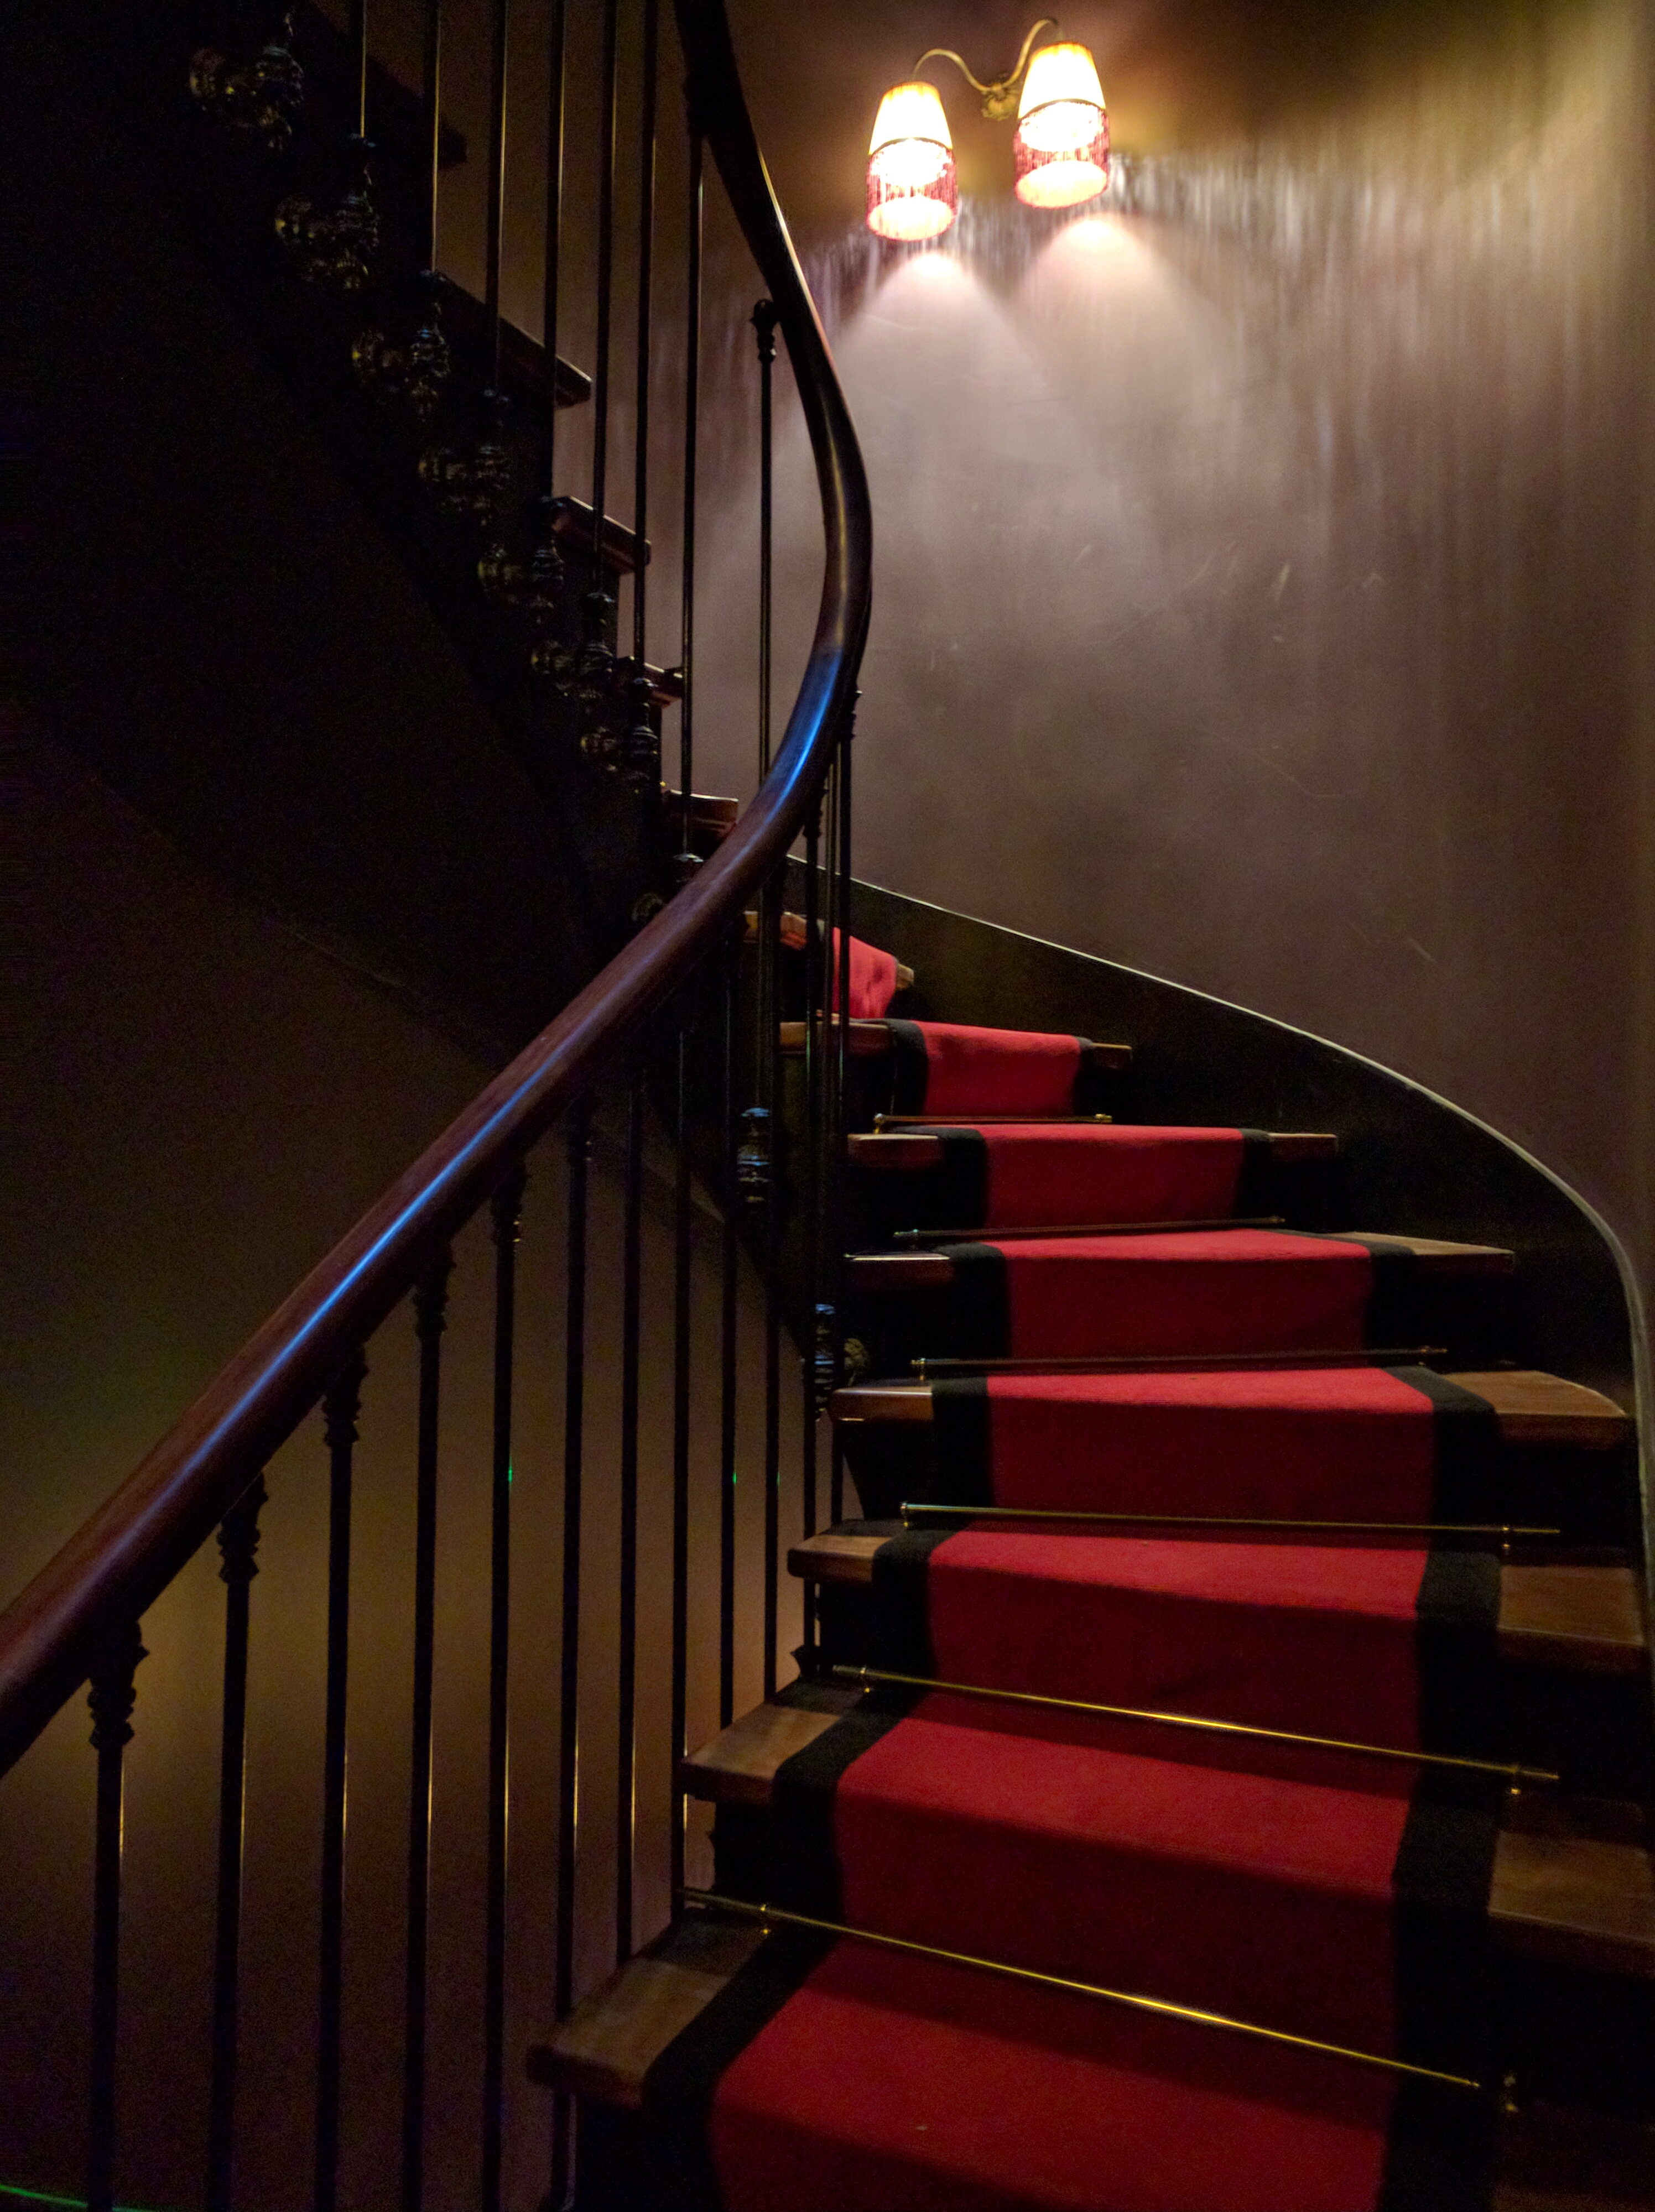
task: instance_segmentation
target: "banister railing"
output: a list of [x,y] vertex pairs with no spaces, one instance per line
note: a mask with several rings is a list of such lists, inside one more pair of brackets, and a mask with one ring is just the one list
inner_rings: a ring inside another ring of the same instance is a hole
[[[691,143],[704,138],[759,270],[788,351],[820,491],[825,550],[823,595],[809,659],[779,747],[755,795],[716,851],[349,1231],[0,1618],[0,1773],[5,1773],[88,1677],[99,1749],[88,2201],[112,2203],[116,2184],[122,1748],[131,1732],[139,1622],[216,1528],[228,1583],[209,2203],[232,2201],[248,1588],[265,1476],[272,1457],[313,1410],[325,1413],[333,1486],[316,2119],[317,2203],[333,2202],[338,2144],[344,1730],[350,1616],[350,1498],[362,1358],[375,1331],[415,1296],[421,1340],[420,1582],[416,1651],[402,2202],[420,2200],[424,1991],[422,1818],[428,1847],[431,1669],[429,1479],[435,1464],[438,1345],[449,1246],[490,1205],[496,1269],[488,2082],[480,2197],[487,2212],[500,2202],[500,1947],[504,1942],[504,1707],[509,1583],[510,1382],[520,1170],[530,1148],[562,1119],[570,1120],[564,1518],[566,1554],[580,1540],[588,1109],[597,1085],[618,1078],[628,1085],[625,1388],[619,1479],[636,1574],[638,1192],[651,1066],[666,1065],[675,1146],[677,1271],[673,1409],[673,1759],[684,1749],[689,1474],[689,1283],[692,1124],[700,1083],[688,1018],[670,1018],[684,992],[721,1006],[724,1244],[723,1462],[733,1435],[733,1297],[737,1212],[759,1211],[773,1338],[780,1316],[782,1072],[776,1057],[782,883],[790,848],[806,836],[811,943],[806,951],[803,1010],[813,1041],[831,994],[823,949],[849,914],[849,745],[859,665],[870,613],[871,525],[868,491],[849,413],[747,114],[721,0],[674,0],[687,73]],[[829,1242],[818,1231],[842,1116],[843,1062],[812,1042],[796,1117],[802,1131],[794,1188],[810,1213],[806,1311],[831,1312]],[[579,1696],[579,1571],[564,1579],[559,2000],[573,1992],[573,1700]],[[737,1068],[738,1000],[749,994],[761,1025],[753,1084],[769,1120],[739,1184],[735,1121],[745,1093]],[[774,1679],[779,1382],[767,1379],[767,1681]],[[833,1362],[807,1345],[801,1371],[807,1534],[814,1518],[814,1418]],[[726,1704],[731,1668],[733,1465],[722,1464],[721,1672]],[[627,1760],[636,1590],[620,1599]],[[744,984],[738,948],[745,908],[757,897],[762,921],[755,969]],[[675,1796],[672,1878],[682,1881],[682,1810]],[[611,54],[621,0],[599,0]],[[617,1905],[623,1954],[630,1945],[631,1896]],[[569,2172],[565,2125],[556,2154],[559,2193]],[[556,223],[548,229],[549,292],[555,298]],[[435,79],[427,87],[433,134],[441,130]],[[643,0],[644,35],[653,40],[655,10]]]

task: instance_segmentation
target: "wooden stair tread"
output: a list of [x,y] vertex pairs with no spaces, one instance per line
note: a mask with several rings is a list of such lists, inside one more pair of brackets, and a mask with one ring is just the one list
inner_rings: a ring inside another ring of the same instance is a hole
[[[1447,1378],[1482,1396],[1494,1407],[1505,1443],[1530,1447],[1561,1446],[1601,1450],[1615,1449],[1633,1432],[1630,1419],[1613,1401],[1592,1389],[1539,1370],[1454,1371]],[[848,1386],[833,1392],[828,1410],[837,1421],[927,1424],[933,1419],[931,1385],[923,1382],[893,1381]]]
[[[1571,1672],[1634,1674],[1642,1668],[1646,1649],[1636,1573],[1628,1566],[1508,1564],[1502,1564],[1498,1636],[1500,1656],[1513,1663],[1546,1666]],[[800,1578],[813,1582],[871,1583],[873,1556],[886,1536],[836,1528],[804,1540],[788,1550],[788,1570]]]
[[816,1739],[857,1701],[857,1692],[848,1688],[817,1698],[808,1708],[789,1704],[766,1704],[738,1718],[708,1745],[680,1762],[684,1787],[691,1796],[712,1796],[719,1802],[767,1805],[776,1766]]
[[[691,828],[722,837],[739,818],[743,803],[739,799],[692,793],[691,799]],[[683,793],[662,785],[660,793],[661,809],[670,820],[681,819],[684,807]]]
[[[848,1265],[850,1285],[860,1291],[897,1292],[947,1287],[955,1279],[954,1263],[945,1249],[920,1252],[881,1252],[849,1255]],[[1516,1255],[1507,1249],[1384,1233],[1385,1242],[1406,1246],[1416,1255],[1421,1272],[1433,1278],[1506,1276],[1513,1271]],[[993,1231],[983,1231],[982,1241],[993,1242]],[[1378,1235],[1378,1231],[1346,1233]]]
[[[892,1046],[890,1028],[886,1020],[853,1018],[849,1024],[849,1049],[853,1057],[878,1057],[889,1052]],[[1082,1040],[1082,1059],[1089,1059],[1094,1066],[1117,1068],[1128,1066],[1133,1054],[1129,1045]],[[779,1025],[780,1046],[783,1053],[801,1053],[805,1048],[806,1024],[801,1020],[782,1022]],[[1031,1121],[1052,1117],[1031,1115]]]
[[1509,1564],[1503,1565],[1499,1636],[1501,1656],[1516,1662],[1597,1673],[1637,1674],[1645,1662],[1646,1638],[1637,1575],[1628,1566]]
[[1505,1829],[1499,1837],[1488,1911],[1504,1948],[1579,1967],[1648,1979],[1655,1978],[1655,1867],[1647,1850],[1635,1844]]
[[[874,1170],[902,1172],[920,1171],[941,1164],[946,1152],[943,1139],[922,1128],[851,1133],[848,1140],[849,1157],[854,1163]],[[1312,1132],[1269,1133],[1272,1159],[1282,1162],[1336,1156],[1339,1144],[1336,1133]]]
[[[1582,1969],[1655,1979],[1655,1870],[1648,1851],[1638,1844],[1508,1827],[1499,1838],[1488,1907],[1490,1921],[1503,1948]],[[772,1704],[746,1713],[683,1764],[688,1794],[716,1802],[766,1807],[776,1772],[786,1759],[824,1731],[836,1716]],[[881,1538],[851,1539],[873,1552]]]
[[551,2035],[530,2046],[527,2071],[532,2081],[611,2106],[637,2110],[649,2065],[686,2028],[765,1940],[763,1929],[691,1916],[585,1998]]

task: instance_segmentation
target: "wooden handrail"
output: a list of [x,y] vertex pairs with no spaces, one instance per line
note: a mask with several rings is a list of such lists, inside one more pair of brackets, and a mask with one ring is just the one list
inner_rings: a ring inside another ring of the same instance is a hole
[[871,603],[872,521],[863,462],[827,343],[751,126],[721,0],[674,0],[696,125],[704,135],[780,319],[812,443],[824,516],[826,557],[820,609],[807,666],[771,770],[741,819],[692,879],[452,1124],[304,1279],[113,1495],[0,1616],[0,1773],[11,1766],[86,1677],[100,1636],[145,1612],[325,1391],[343,1364],[412,1287],[428,1256],[459,1230],[525,1151],[583,1093],[742,916],[743,904],[788,851],[850,720]]

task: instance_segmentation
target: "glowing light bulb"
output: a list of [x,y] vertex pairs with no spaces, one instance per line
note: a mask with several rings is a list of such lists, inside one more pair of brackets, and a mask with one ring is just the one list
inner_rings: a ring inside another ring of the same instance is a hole
[[1017,195],[1031,206],[1056,208],[1080,204],[1105,190],[1109,178],[1109,132],[1102,89],[1092,53],[1080,44],[1061,43],[1040,49],[1031,58],[1023,85],[1014,143]]
[[953,223],[958,211],[958,189],[951,135],[940,95],[930,83],[915,82],[891,88],[882,99],[871,140],[867,183],[867,224],[879,237],[912,243],[939,235]]

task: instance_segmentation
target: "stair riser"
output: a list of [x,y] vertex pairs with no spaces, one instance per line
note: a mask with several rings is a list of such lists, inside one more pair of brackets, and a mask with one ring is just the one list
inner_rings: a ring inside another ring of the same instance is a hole
[[[1614,1676],[1506,1662],[1498,1668],[1493,1741],[1486,1747],[1490,1755],[1559,1773],[1567,1793],[1630,1801],[1641,1799],[1654,1750],[1648,1687],[1642,1675]],[[819,1667],[877,1665],[884,1651],[871,1587],[825,1582],[817,1589]],[[1354,1723],[1348,1733],[1360,1738],[1362,1729]]]
[[[1367,1307],[1366,1342],[1384,1346],[1432,1346],[1447,1353],[1447,1364],[1476,1367],[1509,1356],[1512,1346],[1511,1284],[1499,1278],[1433,1278],[1427,1274],[1416,1277],[1405,1296],[1375,1295]],[[849,1303],[849,1332],[866,1346],[873,1374],[899,1377],[911,1373],[917,1358],[1003,1356],[1008,1345],[982,1340],[980,1318],[958,1285],[877,1290],[853,1284]],[[1322,1344],[1255,1346],[1244,1341],[1236,1350],[1322,1349]],[[1190,1350],[1188,1343],[1170,1340],[1152,1348],[1159,1356]]]
[[[979,1224],[983,1217],[960,1178],[941,1169],[901,1172],[854,1166],[849,1180],[850,1206],[846,1231],[850,1249],[870,1249],[891,1243],[903,1228],[968,1229]],[[1275,1162],[1262,1157],[1250,1161],[1231,1210],[1239,1218],[1281,1216],[1288,1226],[1313,1231],[1334,1231],[1352,1217],[1337,1158]],[[1104,1218],[1087,1212],[1084,1219]]]
[[[1636,1552],[1640,1540],[1634,1516],[1635,1487],[1628,1479],[1626,1449],[1609,1452],[1506,1446],[1501,1454],[1501,1514],[1513,1522],[1559,1529],[1561,1547],[1603,1547]],[[863,1516],[873,1520],[895,1517],[902,1504],[947,1496],[945,1469],[940,1465],[934,1426],[930,1422],[851,1421],[837,1426]],[[1328,1517],[1352,1517],[1349,1495],[1330,1482]],[[1108,1499],[1099,1498],[1098,1510],[1107,1510]]]

